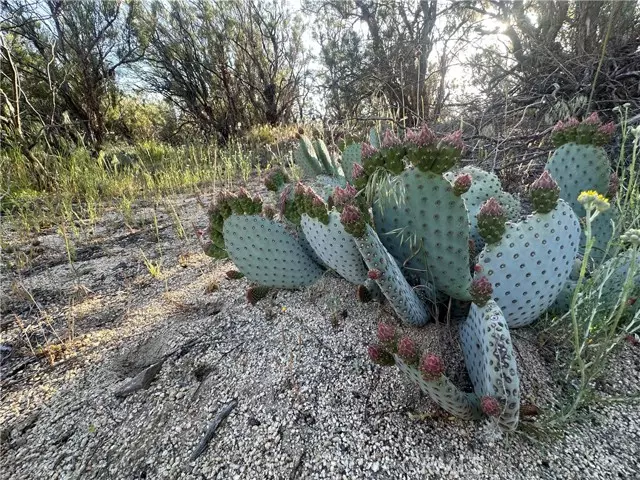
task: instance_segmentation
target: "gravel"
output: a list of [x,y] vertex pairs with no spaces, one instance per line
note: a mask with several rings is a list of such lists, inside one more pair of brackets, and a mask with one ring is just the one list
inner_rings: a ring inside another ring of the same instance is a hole
[[[483,422],[469,423],[448,417],[392,368],[373,366],[366,357],[366,347],[373,339],[378,321],[397,322],[387,305],[357,303],[354,287],[329,272],[314,286],[298,291],[276,291],[253,307],[244,298],[248,280],[227,280],[223,273],[233,265],[204,257],[194,239],[179,240],[165,216],[160,243],[153,241],[153,225],[144,224],[133,238],[114,216],[105,218],[86,243],[94,247],[91,258],[77,260],[74,272],[65,261],[52,266],[65,253],[53,232],[40,238],[47,250],[25,274],[3,268],[4,283],[44,290],[40,303],[63,333],[71,311],[76,317],[76,338],[53,365],[31,356],[17,326],[10,326],[2,342],[15,350],[5,366],[0,413],[3,439],[0,454],[0,478],[5,479],[429,479],[640,479],[640,402],[612,402],[585,409],[563,435],[535,440],[525,430],[505,437]],[[546,411],[559,399],[559,388],[553,380],[553,361],[537,344],[533,330],[520,329],[514,337],[525,399]],[[607,394],[639,395],[640,347],[625,344],[600,388]],[[454,329],[434,323],[416,334],[419,343],[443,354],[450,375],[458,384],[468,386]],[[16,313],[27,322],[40,318],[14,290],[2,294],[6,314]],[[236,405],[198,458],[190,460],[218,412],[235,399]],[[206,215],[193,200],[183,197],[176,200],[184,225],[206,223]],[[116,395],[142,371],[162,361],[156,378],[122,399]],[[141,262],[139,252],[155,253],[161,247],[164,279],[152,279]],[[88,287],[89,293],[68,302],[77,285]],[[220,285],[214,293],[203,293],[214,281]]]

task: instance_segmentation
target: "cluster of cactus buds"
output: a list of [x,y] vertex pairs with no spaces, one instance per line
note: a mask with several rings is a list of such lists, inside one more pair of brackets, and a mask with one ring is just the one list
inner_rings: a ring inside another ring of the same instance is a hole
[[340,187],[336,187],[331,197],[332,204],[337,210],[341,212],[345,206],[355,204],[356,200],[356,196],[358,192],[356,188],[349,184],[347,184],[344,188]]
[[364,213],[356,206],[352,205],[348,205],[344,207],[340,216],[340,220],[346,232],[355,237],[360,238],[365,234],[367,224]]
[[294,190],[294,199],[297,209],[298,216],[299,215],[305,214],[312,218],[316,219],[326,225],[329,223],[329,219],[327,206],[323,199],[310,187],[304,185],[299,181]]
[[254,305],[268,294],[270,290],[270,288],[262,286],[255,286],[249,288],[246,293],[246,298],[248,302],[252,305]]
[[410,365],[417,364],[418,358],[419,357],[417,347],[414,341],[410,338],[405,336],[401,338],[398,342],[397,347],[397,353],[400,358],[405,362]]
[[491,300],[493,292],[493,286],[486,276],[482,276],[474,279],[471,284],[470,291],[473,302],[477,305],[481,307],[486,305],[489,300]]
[[556,181],[551,176],[548,171],[545,170],[537,180],[530,185],[530,192],[531,200],[535,210],[539,213],[548,213],[556,207],[560,194],[560,189]]
[[434,354],[428,353],[421,358],[419,369],[423,377],[426,381],[435,381],[442,377],[445,371],[444,364],[441,358]]
[[210,241],[204,245],[205,254],[214,258],[220,259],[227,258],[223,234],[223,227],[225,219],[233,214],[246,215],[260,214],[263,207],[262,201],[258,195],[251,197],[245,189],[242,188],[235,193],[224,191],[219,194],[208,212],[210,222],[210,226],[207,230]]
[[580,144],[604,145],[610,142],[612,136],[615,130],[615,125],[612,121],[603,125],[597,113],[594,112],[581,122],[574,118],[571,118],[565,122],[561,121],[554,126],[552,137],[552,141],[556,146],[560,146],[566,143],[573,142]]
[[290,181],[286,173],[282,167],[277,166],[270,169],[266,174],[264,180],[265,187],[269,190],[274,192],[278,192],[283,185]]
[[376,344],[368,346],[368,354],[371,360],[375,363],[381,366],[394,366],[395,362],[393,355],[385,349],[381,345]]
[[499,417],[501,413],[502,409],[499,400],[494,397],[490,396],[483,396],[480,401],[480,405],[482,410],[487,416],[492,417]]
[[481,207],[476,217],[477,219],[478,230],[483,239],[490,244],[499,242],[506,229],[505,225],[507,220],[507,215],[500,203],[493,197],[490,197]]
[[470,189],[472,181],[471,175],[467,174],[461,174],[456,177],[453,184],[453,193],[458,196],[460,196],[465,193]]

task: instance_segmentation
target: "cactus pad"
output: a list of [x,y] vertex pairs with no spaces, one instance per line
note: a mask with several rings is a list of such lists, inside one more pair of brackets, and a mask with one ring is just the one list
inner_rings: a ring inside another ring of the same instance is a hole
[[520,402],[519,379],[516,360],[513,350],[509,330],[501,310],[494,301],[490,301],[483,307],[472,304],[467,319],[460,326],[460,338],[468,372],[477,397],[492,397],[497,399],[501,407],[497,420],[500,425],[507,430],[513,430],[517,427]]
[[425,325],[429,318],[427,311],[415,292],[407,282],[395,260],[387,251],[371,226],[367,225],[363,237],[355,238],[356,245],[370,270],[379,270],[382,274],[376,281],[385,296],[389,301],[397,315],[405,322],[417,326]]
[[443,176],[453,184],[457,176],[466,174],[471,176],[471,186],[469,190],[462,195],[468,213],[471,230],[471,236],[477,247],[482,248],[484,241],[478,232],[477,221],[477,215],[483,203],[493,196],[502,206],[505,210],[508,219],[512,221],[519,221],[521,208],[519,200],[507,192],[502,190],[499,178],[494,174],[472,166],[468,166],[460,169],[455,172],[446,172]]
[[469,271],[469,224],[467,211],[462,198],[454,195],[452,185],[441,176],[412,169],[403,172],[398,178],[402,195],[399,203],[379,195],[373,206],[375,225],[382,241],[391,254],[410,269],[428,273],[427,277],[433,282],[436,288],[457,299],[468,300],[471,277]]
[[609,169],[609,162],[603,148],[597,146],[572,143],[567,143],[557,149],[547,163],[546,168],[560,187],[560,196],[567,201],[581,218],[586,214],[584,207],[576,200],[582,191],[593,190],[603,194],[608,190],[610,174]]
[[362,155],[361,153],[362,149],[361,144],[357,143],[353,143],[346,147],[342,153],[341,164],[345,176],[348,182],[352,182],[353,165],[356,164],[362,165]]
[[430,381],[424,379],[420,371],[415,367],[404,362],[398,355],[394,355],[396,365],[402,373],[422,390],[422,392],[430,396],[435,403],[448,412],[455,416],[465,420],[480,419],[482,415],[480,410],[478,398],[473,394],[466,393],[461,391],[443,374],[437,379]]
[[552,304],[569,278],[576,258],[580,236],[580,226],[577,217],[567,202],[560,200],[556,208],[549,213],[531,215],[519,223],[508,223],[505,234],[499,243],[485,246],[479,257],[478,263],[493,286],[493,298],[501,309],[510,327],[518,327],[530,324]]
[[315,252],[321,259],[323,263],[347,280],[355,284],[362,284],[367,278],[367,272],[361,256],[355,244],[352,236],[346,233],[336,212],[329,212],[329,224],[325,225],[319,221],[311,218],[305,214],[302,214],[301,227],[307,240]]
[[256,215],[232,215],[225,220],[223,230],[227,252],[237,267],[249,280],[262,286],[280,288],[297,288],[309,285],[316,281],[322,274],[322,270],[304,251],[298,240],[285,230],[284,226],[273,221]]

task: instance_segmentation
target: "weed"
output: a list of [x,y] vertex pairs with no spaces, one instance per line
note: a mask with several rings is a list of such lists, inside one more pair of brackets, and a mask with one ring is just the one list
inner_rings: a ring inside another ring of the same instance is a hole
[[151,276],[156,279],[162,279],[163,275],[162,270],[162,258],[157,263],[149,259],[142,250],[140,250],[141,256],[142,254],[144,264]]

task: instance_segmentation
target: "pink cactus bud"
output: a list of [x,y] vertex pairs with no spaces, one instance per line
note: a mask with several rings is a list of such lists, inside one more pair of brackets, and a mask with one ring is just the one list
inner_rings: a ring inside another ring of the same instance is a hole
[[472,183],[472,179],[471,175],[467,174],[462,174],[458,176],[454,179],[453,190],[454,194],[458,195],[458,196],[463,194],[467,192],[470,188]]
[[608,122],[598,128],[598,132],[603,135],[608,136],[612,136],[615,131],[615,124],[612,122]]
[[379,270],[377,269],[373,269],[368,271],[368,278],[374,280],[380,279],[382,276],[382,272]]
[[355,179],[361,178],[364,174],[364,169],[361,164],[355,163],[354,164],[352,168],[352,178]]
[[387,129],[384,133],[381,143],[381,148],[390,148],[399,145],[401,142],[397,136],[391,129]]
[[386,344],[394,342],[396,337],[396,331],[394,326],[382,322],[378,324],[377,334],[378,338],[381,343]]
[[601,120],[600,122],[599,116],[597,112],[592,112],[588,117],[584,119],[582,123],[586,125],[590,125],[599,126],[601,125]]
[[422,358],[420,364],[420,370],[424,379],[428,381],[434,381],[440,378],[444,372],[444,365],[441,358],[433,354],[425,354]]
[[425,124],[421,128],[417,129],[410,130],[406,133],[405,140],[408,144],[413,145],[420,147],[431,145],[435,142],[435,135],[431,129]]
[[565,125],[563,121],[558,121],[553,128],[553,130],[551,131],[555,132],[553,133],[562,131],[565,129]]
[[483,271],[483,267],[481,265],[477,264],[474,267],[474,272],[479,273],[481,273]]
[[504,209],[497,200],[493,197],[491,197],[482,205],[479,211],[479,215],[491,217],[500,217],[504,215]]
[[370,345],[368,348],[368,354],[371,360],[375,363],[382,366],[392,366],[395,362],[393,356],[380,345]]
[[474,302],[479,306],[484,306],[492,297],[493,292],[493,288],[491,283],[487,277],[483,276],[482,277],[476,278],[472,281],[470,289],[471,296]]
[[442,144],[450,146],[461,150],[465,147],[462,138],[462,131],[458,130],[447,135],[441,140]]
[[404,360],[409,363],[413,363],[417,358],[417,348],[415,342],[411,338],[407,337],[402,337],[398,343],[398,348],[397,352],[400,357]]
[[483,396],[480,402],[482,411],[487,415],[493,417],[498,417],[501,413],[502,408],[499,401],[495,397],[489,396]]
[[325,207],[325,203],[323,199],[318,195],[317,194],[313,194],[312,199],[312,205],[315,207]]
[[539,213],[547,213],[551,211],[556,207],[560,194],[560,189],[556,181],[551,176],[548,171],[545,170],[537,180],[533,182],[530,188],[531,199],[535,210]]
[[[379,151],[369,143],[363,143],[361,147],[361,156],[362,160],[369,158],[374,155]],[[356,163],[355,165],[354,163],[354,169],[355,167]]]
[[357,190],[351,185],[347,183],[346,188],[336,187],[333,194],[333,201],[335,206],[339,208],[343,207],[353,202],[354,199],[357,194]]
[[564,126],[564,130],[565,130],[577,127],[580,123],[575,117],[571,117],[570,119],[565,122]]
[[534,181],[531,185],[531,189],[538,190],[556,190],[559,188],[557,182],[551,176],[547,170],[545,170],[538,179]]
[[632,297],[627,300],[627,304],[628,306],[632,306],[636,303],[637,299],[638,298]]
[[352,205],[346,205],[343,210],[340,219],[343,224],[352,224],[360,221],[362,215],[361,214],[360,210],[356,207]]

